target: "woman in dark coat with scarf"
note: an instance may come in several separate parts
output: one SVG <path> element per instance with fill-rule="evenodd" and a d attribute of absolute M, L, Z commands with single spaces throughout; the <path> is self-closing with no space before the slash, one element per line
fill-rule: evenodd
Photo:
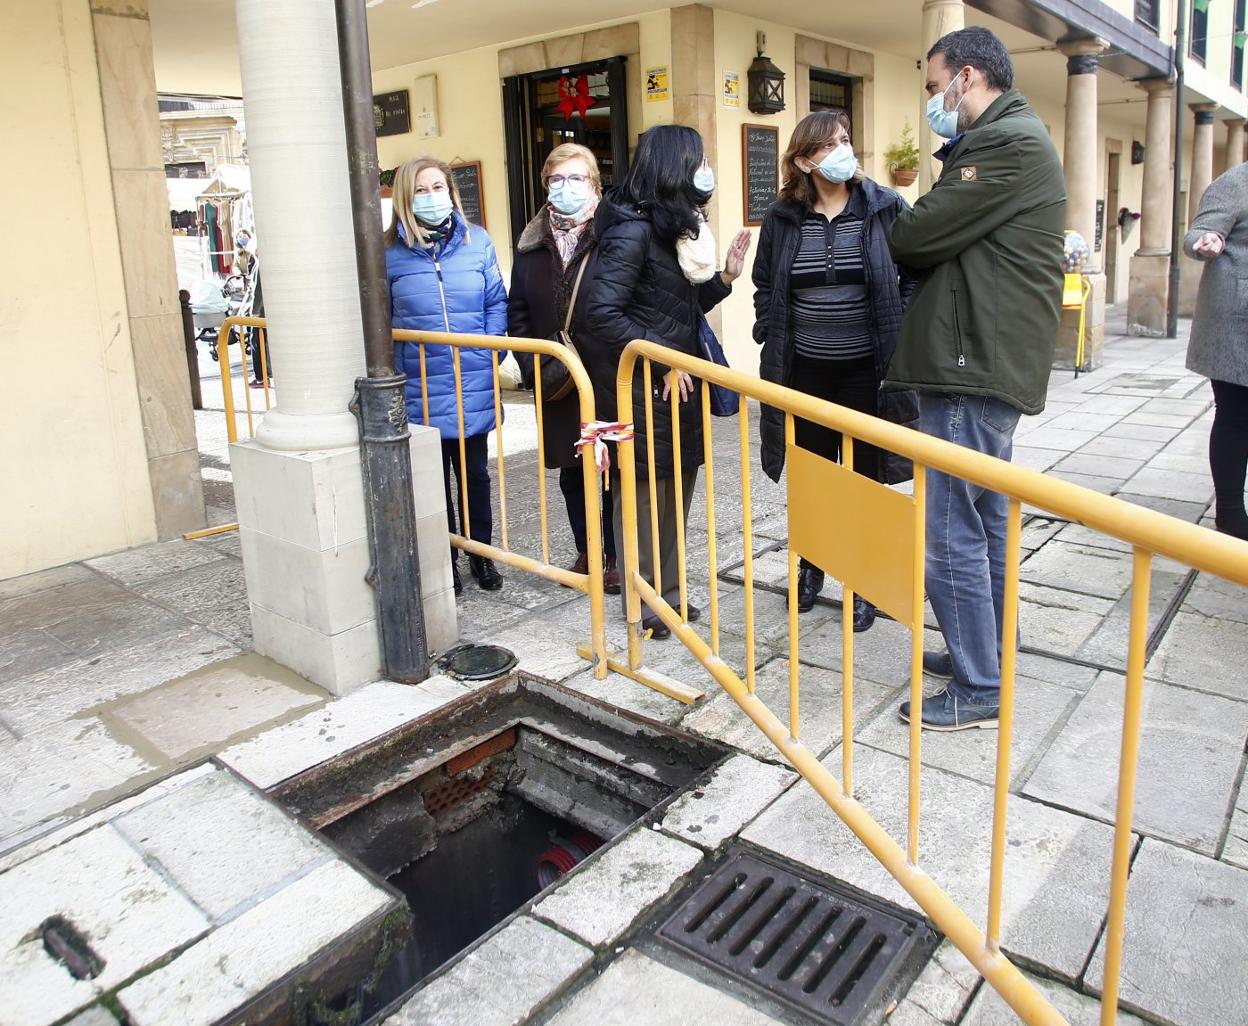
<path fill-rule="evenodd" d="M 779 198 L 764 217 L 753 273 L 755 296 L 754 340 L 763 346 L 759 374 L 765 379 L 858 411 L 915 427 L 918 406 L 913 392 L 880 391 L 880 380 L 891 356 L 905 306 L 917 281 L 912 274 L 894 263 L 886 240 L 897 214 L 908 207 L 902 196 L 862 176 L 850 144 L 848 119 L 843 112 L 824 111 L 810 114 L 797 125 L 782 161 L 783 183 Z M 889 485 L 910 478 L 909 461 L 861 443 L 854 447 L 854 471 Z M 764 405 L 761 412 L 761 462 L 768 476 L 779 482 L 785 459 L 784 412 Z M 797 445 L 839 463 L 841 446 L 840 433 L 798 418 L 794 434 Z M 798 609 L 809 611 L 823 585 L 825 572 L 802 558 L 799 572 Z M 854 596 L 854 631 L 864 631 L 874 623 L 875 609 L 864 597 Z"/>
<path fill-rule="evenodd" d="M 594 384 L 599 419 L 617 420 L 615 380 L 621 354 L 631 340 L 641 337 L 690 355 L 698 355 L 698 318 L 725 298 L 741 272 L 751 239 L 748 231 L 740 231 L 730 245 L 722 273 L 717 271 L 717 249 L 703 211 L 714 189 L 714 175 L 705 158 L 702 140 L 694 129 L 664 124 L 642 134 L 633 161 L 621 185 L 605 196 L 595 217 L 597 244 L 586 297 L 578 307 L 576 338 Z M 676 519 L 686 520 L 703 454 L 701 388 L 688 374 L 654 366 L 652 375 L 654 439 L 645 434 L 644 381 L 639 367 L 633 384 L 637 481 L 637 524 L 640 574 L 654 582 L 653 548 L 650 536 L 651 504 L 657 505 L 662 594 L 669 605 L 679 608 Z M 679 394 L 683 508 L 676 503 L 669 394 L 674 388 Z M 659 638 L 670 633 L 653 612 L 642 621 Z M 621 503 L 614 504 L 614 527 L 617 549 L 623 546 Z M 657 492 L 649 494 L 648 455 L 653 444 Z M 688 619 L 696 621 L 701 611 L 688 604 Z"/>
<path fill-rule="evenodd" d="M 564 327 L 578 277 L 595 244 L 594 217 L 601 195 L 601 182 L 594 153 L 580 144 L 564 143 L 554 148 L 542 168 L 542 184 L 549 194 L 547 203 L 521 234 L 513 264 L 509 298 L 509 334 L 518 337 L 554 339 Z M 559 483 L 578 555 L 569 569 L 580 574 L 588 573 L 587 535 L 583 471 L 577 442 L 580 436 L 579 394 L 574 390 L 556 401 L 543 400 L 542 460 L 547 469 L 559 469 Z M 620 589 L 612 521 L 612 494 L 602 489 L 602 506 L 605 592 L 618 595 Z M 532 386 L 534 375 L 533 358 L 523 353 L 519 358 L 526 383 Z M 583 303 L 588 283 L 582 273 L 576 304 Z"/>

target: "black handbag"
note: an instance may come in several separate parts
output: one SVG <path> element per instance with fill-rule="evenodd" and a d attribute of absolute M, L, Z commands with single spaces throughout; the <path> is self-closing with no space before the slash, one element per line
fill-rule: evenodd
<path fill-rule="evenodd" d="M 562 361 L 550 356 L 540 357 L 540 369 L 543 402 L 553 402 L 563 399 L 574 390 L 575 384 L 567 367 Z M 587 254 L 580 263 L 570 298 L 564 326 L 559 332 L 556 339 L 574 354 L 579 355 L 570 333 L 577 297 L 588 259 Z M 535 363 L 539 361 L 539 357 L 535 353 L 534 358 Z"/>
<path fill-rule="evenodd" d="M 699 350 L 703 359 L 723 367 L 729 367 L 722 345 L 703 314 L 699 314 L 698 335 Z M 729 388 L 708 382 L 711 415 L 719 417 L 729 417 L 739 413 L 740 394 Z"/>

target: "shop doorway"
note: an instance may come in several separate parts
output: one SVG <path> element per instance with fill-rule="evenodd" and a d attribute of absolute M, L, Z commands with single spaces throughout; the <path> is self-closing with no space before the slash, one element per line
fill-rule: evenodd
<path fill-rule="evenodd" d="M 620 182 L 628 166 L 628 135 L 626 82 L 623 56 L 605 60 L 505 78 L 503 88 L 511 227 L 513 243 L 545 201 L 540 172 L 548 154 L 561 143 L 574 142 L 589 147 L 597 159 L 604 190 Z"/>
<path fill-rule="evenodd" d="M 1103 231 L 1104 245 L 1104 268 L 1106 279 L 1106 305 L 1118 303 L 1117 269 L 1120 234 L 1117 222 L 1118 212 L 1120 208 L 1119 180 L 1121 153 L 1107 153 L 1107 184 Z"/>

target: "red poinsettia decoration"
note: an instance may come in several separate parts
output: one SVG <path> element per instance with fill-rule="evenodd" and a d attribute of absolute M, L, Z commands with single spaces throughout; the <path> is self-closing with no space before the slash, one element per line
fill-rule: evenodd
<path fill-rule="evenodd" d="M 579 113 L 583 119 L 588 110 L 594 106 L 594 100 L 590 95 L 588 77 L 584 74 L 571 81 L 567 76 L 562 76 L 557 85 L 557 91 L 560 98 L 557 108 L 564 116 L 566 121 L 570 121 L 573 112 Z"/>

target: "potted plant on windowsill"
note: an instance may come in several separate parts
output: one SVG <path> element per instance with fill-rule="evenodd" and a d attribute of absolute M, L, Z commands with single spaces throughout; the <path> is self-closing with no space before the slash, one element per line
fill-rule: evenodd
<path fill-rule="evenodd" d="M 912 185 L 918 177 L 919 155 L 913 131 L 907 120 L 904 125 L 898 142 L 889 146 L 884 155 L 886 165 L 891 174 L 894 185 L 901 187 Z"/>

